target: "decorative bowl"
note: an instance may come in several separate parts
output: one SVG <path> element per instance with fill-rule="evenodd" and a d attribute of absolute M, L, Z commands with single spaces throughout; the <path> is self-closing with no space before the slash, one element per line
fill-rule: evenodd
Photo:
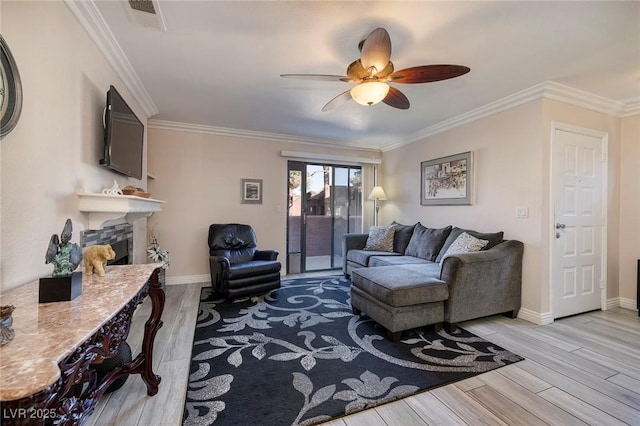
<path fill-rule="evenodd" d="M 16 307 L 12 305 L 7 305 L 5 306 L 0 306 L 0 347 L 10 342 L 14 337 L 15 333 L 12 327 L 13 322 L 12 313 Z"/>
<path fill-rule="evenodd" d="M 151 195 L 151 193 L 145 192 L 135 191 L 132 195 L 144 198 L 149 198 Z"/>

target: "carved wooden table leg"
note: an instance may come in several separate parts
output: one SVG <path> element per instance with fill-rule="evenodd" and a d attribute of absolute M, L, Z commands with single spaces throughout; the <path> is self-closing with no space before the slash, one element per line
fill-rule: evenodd
<path fill-rule="evenodd" d="M 70 354 L 64 354 L 67 347 L 53 345 L 63 359 L 57 363 L 61 376 L 54 381 L 49 379 L 50 374 L 40 379 L 38 368 L 23 368 L 23 359 L 29 356 L 27 341 L 29 335 L 23 331 L 17 340 L 22 339 L 23 351 L 19 353 L 20 345 L 4 347 L 0 363 L 4 362 L 0 379 L 12 378 L 14 374 L 24 374 L 23 369 L 30 375 L 24 379 L 25 385 L 15 381 L 8 381 L 10 386 L 0 387 L 4 393 L 0 405 L 0 425 L 78 425 L 85 421 L 109 386 L 125 374 L 140 374 L 146 385 L 149 397 L 157 394 L 161 377 L 153 373 L 153 347 L 157 332 L 162 325 L 161 318 L 165 302 L 165 295 L 159 280 L 161 269 L 155 265 L 127 265 L 114 267 L 114 272 L 103 278 L 83 277 L 86 282 L 82 297 L 73 302 L 62 302 L 58 305 L 48 304 L 41 306 L 38 302 L 37 280 L 4 297 L 15 297 L 17 301 L 27 300 L 22 309 L 35 311 L 39 318 L 53 318 L 38 325 L 38 332 L 48 341 L 54 336 L 64 339 L 76 325 L 74 321 L 84 319 L 84 329 L 97 330 L 91 333 L 87 332 L 80 344 L 67 338 Z M 115 355 L 128 336 L 134 311 L 148 295 L 151 300 L 151 313 L 145 324 L 142 351 L 133 361 L 121 367 L 116 367 L 98 382 L 91 365 Z M 113 293 L 118 297 L 109 299 L 113 315 L 97 317 L 80 315 L 85 311 L 94 312 L 114 284 L 122 291 Z M 35 365 L 39 362 L 49 366 L 54 357 L 47 357 L 38 352 L 39 356 L 25 361 Z M 64 312 L 74 312 L 78 315 L 68 315 L 72 320 L 59 322 L 56 316 L 58 307 Z M 9 362 L 12 349 L 21 356 Z M 36 389 L 31 395 L 25 389 L 28 385 Z M 34 376 L 39 379 L 33 383 L 29 381 Z M 37 345 L 39 341 L 35 339 L 32 344 Z M 15 398 L 9 389 L 19 396 Z"/>
<path fill-rule="evenodd" d="M 160 284 L 159 279 L 160 268 L 158 268 L 152 274 L 149 280 L 149 294 L 152 304 L 152 309 L 151 314 L 145 324 L 145 331 L 143 339 L 142 351 L 128 366 L 124 366 L 123 371 L 133 374 L 140 374 L 147 387 L 147 394 L 150 396 L 157 394 L 159 384 L 162 378 L 153 372 L 153 351 L 155 336 L 163 324 L 161 317 L 164 308 L 165 300 L 165 294 Z"/>

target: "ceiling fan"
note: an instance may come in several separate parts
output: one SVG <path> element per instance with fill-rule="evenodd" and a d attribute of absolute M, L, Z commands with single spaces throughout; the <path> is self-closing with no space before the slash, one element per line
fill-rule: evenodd
<path fill-rule="evenodd" d="M 328 111 L 352 99 L 363 105 L 372 105 L 382 102 L 390 106 L 400 109 L 408 109 L 410 105 L 408 98 L 398 89 L 392 87 L 387 83 L 396 83 L 409 84 L 433 82 L 454 78 L 468 73 L 470 68 L 458 65 L 447 65 L 443 64 L 418 66 L 395 71 L 393 64 L 390 60 L 391 48 L 390 36 L 384 28 L 377 28 L 370 33 L 368 37 L 359 43 L 361 57 L 348 66 L 346 76 L 314 74 L 282 74 L 281 77 L 326 81 L 339 81 L 357 83 L 354 87 L 340 94 L 323 106 L 322 111 Z"/>

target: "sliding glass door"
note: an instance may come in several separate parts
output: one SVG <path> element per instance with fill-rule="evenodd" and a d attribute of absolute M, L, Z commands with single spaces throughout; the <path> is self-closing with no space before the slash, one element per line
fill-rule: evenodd
<path fill-rule="evenodd" d="M 358 232 L 362 229 L 362 189 L 361 168 L 356 166 L 343 166 L 289 161 L 288 171 L 288 220 L 287 235 L 288 273 L 307 272 L 340 268 L 342 264 L 341 242 L 343 233 Z"/>

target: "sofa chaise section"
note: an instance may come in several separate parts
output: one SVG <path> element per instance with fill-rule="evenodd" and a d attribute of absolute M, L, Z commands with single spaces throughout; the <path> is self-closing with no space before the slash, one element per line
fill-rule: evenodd
<path fill-rule="evenodd" d="M 524 247 L 522 242 L 514 240 L 503 240 L 502 233 L 485 234 L 450 226 L 445 241 L 439 240 L 440 252 L 429 251 L 427 259 L 396 252 L 382 252 L 365 250 L 368 234 L 346 234 L 343 238 L 343 273 L 352 279 L 352 298 L 356 298 L 355 310 L 363 311 L 386 328 L 393 335 L 398 329 L 408 325 L 405 314 L 396 312 L 399 307 L 406 312 L 412 304 L 402 305 L 387 302 L 376 290 L 380 286 L 388 288 L 390 292 L 407 285 L 419 284 L 421 279 L 425 286 L 435 282 L 446 284 L 448 295 L 442 302 L 443 313 L 442 318 L 448 329 L 454 329 L 457 323 L 481 317 L 498 314 L 507 314 L 512 317 L 516 317 L 521 305 L 522 262 Z M 452 253 L 449 248 L 464 233 L 489 242 L 481 251 Z M 439 323 L 435 305 L 427 307 L 417 300 L 413 307 L 423 309 L 423 313 L 411 312 L 414 327 Z M 412 238 L 413 251 L 407 247 L 407 252 L 424 253 L 420 248 L 416 251 L 416 244 L 430 244 L 433 248 L 433 242 L 416 241 Z M 423 240 L 428 234 L 419 223 L 414 226 L 421 231 Z M 370 312 L 358 304 L 365 303 Z M 414 321 L 421 316 L 423 321 Z M 404 326 L 397 325 L 404 320 Z M 440 239 L 443 232 L 438 232 Z"/>

